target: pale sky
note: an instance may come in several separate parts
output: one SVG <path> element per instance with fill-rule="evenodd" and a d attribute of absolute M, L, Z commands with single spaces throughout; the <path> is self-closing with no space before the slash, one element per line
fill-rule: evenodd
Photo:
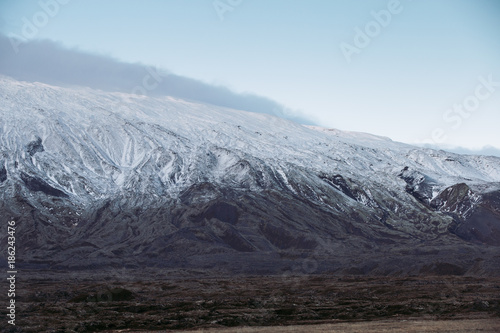
<path fill-rule="evenodd" d="M 487 146 L 500 147 L 500 1 L 494 0 L 301 0 L 154 0 L 142 1 L 120 0 L 44 0 L 38 1 L 0 0 L 0 33 L 26 41 L 49 40 L 73 51 L 110 57 L 123 62 L 146 64 L 213 85 L 222 85 L 238 93 L 250 93 L 266 97 L 284 105 L 296 115 L 320 126 L 373 133 L 408 143 L 428 143 L 477 149 Z M 17 57 L 25 51 L 20 44 Z"/>

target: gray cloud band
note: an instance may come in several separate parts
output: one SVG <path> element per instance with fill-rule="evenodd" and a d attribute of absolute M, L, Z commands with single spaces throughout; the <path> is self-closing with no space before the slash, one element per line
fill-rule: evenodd
<path fill-rule="evenodd" d="M 307 124 L 314 124 L 308 119 L 296 116 L 281 104 L 266 97 L 248 93 L 235 93 L 225 87 L 212 85 L 193 79 L 139 64 L 124 63 L 108 57 L 90 54 L 64 48 L 54 42 L 42 40 L 33 40 L 24 42 L 21 52 L 13 52 L 11 44 L 11 40 L 5 36 L 0 35 L 0 73 L 19 80 L 34 81 L 63 86 L 83 86 L 101 90 L 153 96 L 168 96 L 252 112 L 269 114 Z"/>

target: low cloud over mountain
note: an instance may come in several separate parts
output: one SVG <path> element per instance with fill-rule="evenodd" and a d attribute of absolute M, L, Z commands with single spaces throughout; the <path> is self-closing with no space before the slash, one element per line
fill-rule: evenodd
<path fill-rule="evenodd" d="M 279 103 L 269 98 L 250 93 L 235 93 L 226 87 L 208 84 L 198 80 L 174 74 L 167 71 L 139 64 L 125 63 L 109 57 L 87 53 L 74 49 L 68 49 L 52 41 L 40 40 L 22 41 L 0 35 L 0 73 L 24 81 L 34 81 L 64 86 L 82 86 L 109 91 L 115 91 L 153 96 L 170 96 L 253 112 L 271 114 L 306 124 L 311 124 L 311 121 L 299 116 Z"/>

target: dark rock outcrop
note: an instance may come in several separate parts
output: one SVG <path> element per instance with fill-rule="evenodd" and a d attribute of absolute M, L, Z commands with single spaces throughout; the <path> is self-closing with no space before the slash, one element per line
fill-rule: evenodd
<path fill-rule="evenodd" d="M 42 143 L 42 139 L 39 137 L 36 138 L 36 139 L 32 141 L 26 146 L 26 150 L 30 156 L 32 156 L 39 152 L 43 152 L 44 150 L 43 144 Z"/>
<path fill-rule="evenodd" d="M 36 177 L 31 176 L 23 172 L 21 172 L 20 176 L 22 180 L 28 189 L 35 192 L 42 192 L 50 196 L 61 197 L 67 197 L 67 194 L 62 191 L 55 188 L 51 186 L 44 181 Z"/>
<path fill-rule="evenodd" d="M 2 162 L 0 169 L 0 183 L 1 183 L 7 180 L 7 171 L 5 167 Z"/>

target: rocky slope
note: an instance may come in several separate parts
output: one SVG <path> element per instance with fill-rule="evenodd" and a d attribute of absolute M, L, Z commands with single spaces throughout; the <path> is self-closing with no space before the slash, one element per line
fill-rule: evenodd
<path fill-rule="evenodd" d="M 5 231 L 7 220 L 16 220 L 18 260 L 25 268 L 166 267 L 217 269 L 234 272 L 268 273 L 295 272 L 310 273 L 327 271 L 342 274 L 499 274 L 500 247 L 500 158 L 461 155 L 410 146 L 372 135 L 309 127 L 267 115 L 250 113 L 170 98 L 153 98 L 75 88 L 61 88 L 38 83 L 24 83 L 0 76 L 0 218 Z M 1 242 L 6 245 L 6 232 L 1 233 Z"/>

